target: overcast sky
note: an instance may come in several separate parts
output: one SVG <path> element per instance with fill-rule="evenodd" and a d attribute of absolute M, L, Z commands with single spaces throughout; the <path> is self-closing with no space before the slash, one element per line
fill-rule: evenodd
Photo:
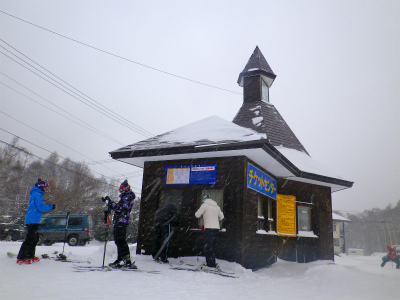
<path fill-rule="evenodd" d="M 267 1 L 151 1 L 0 1 L 0 140 L 9 143 L 15 135 L 43 148 L 80 162 L 87 162 L 95 173 L 123 180 L 126 176 L 137 193 L 141 190 L 141 175 L 138 168 L 117 162 L 110 162 L 109 151 L 147 138 L 213 115 L 232 121 L 243 101 L 242 88 L 238 86 L 237 79 L 257 44 L 277 77 L 270 91 L 270 99 L 313 158 L 336 171 L 344 179 L 355 182 L 353 188 L 333 193 L 333 208 L 347 212 L 360 211 L 376 207 L 383 208 L 400 200 L 400 0 L 360 1 Z M 64 81 L 65 91 L 56 88 L 55 83 L 33 68 L 43 67 Z M 44 158 L 50 154 L 21 140 L 20 145 L 26 147 L 34 154 Z M 84 104 L 87 97 L 99 108 L 105 106 L 104 115 Z M 118 115 L 115 121 L 109 118 L 110 110 Z M 19 56 L 34 67 L 29 66 L 13 55 Z M 132 130 L 132 123 L 141 129 Z M 85 121 L 84 127 L 75 122 Z"/>

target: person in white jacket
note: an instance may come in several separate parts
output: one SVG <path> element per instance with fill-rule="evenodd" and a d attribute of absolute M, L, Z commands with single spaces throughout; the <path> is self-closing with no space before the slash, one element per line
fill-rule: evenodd
<path fill-rule="evenodd" d="M 198 218 L 203 217 L 204 222 L 205 242 L 205 252 L 207 267 L 212 268 L 217 268 L 214 249 L 216 243 L 217 237 L 220 227 L 219 221 L 223 220 L 224 216 L 220 208 L 216 202 L 208 195 L 203 197 L 203 203 L 194 215 Z"/>

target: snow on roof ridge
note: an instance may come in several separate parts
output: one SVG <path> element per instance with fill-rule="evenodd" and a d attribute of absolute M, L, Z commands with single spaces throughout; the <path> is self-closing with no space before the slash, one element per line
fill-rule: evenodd
<path fill-rule="evenodd" d="M 226 141 L 228 140 L 242 142 L 262 139 L 266 139 L 266 134 L 259 133 L 251 129 L 242 127 L 217 116 L 211 116 L 204 119 L 182 126 L 164 134 L 159 137 L 159 142 L 173 142 L 190 143 L 203 140 L 208 140 L 212 142 Z"/>

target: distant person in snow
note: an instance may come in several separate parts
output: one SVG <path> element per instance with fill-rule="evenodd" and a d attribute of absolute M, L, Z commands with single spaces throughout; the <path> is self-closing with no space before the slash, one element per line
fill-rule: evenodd
<path fill-rule="evenodd" d="M 25 224 L 27 228 L 27 234 L 25 240 L 22 244 L 19 252 L 17 258 L 17 264 L 32 264 L 41 260 L 35 256 L 36 246 L 39 240 L 39 225 L 43 212 L 47 212 L 52 210 L 56 208 L 56 204 L 50 205 L 45 205 L 43 200 L 43 196 L 48 186 L 47 182 L 43 181 L 42 179 L 38 178 L 38 180 L 35 184 L 30 191 L 30 197 L 27 211 L 25 220 Z"/>
<path fill-rule="evenodd" d="M 134 203 L 135 195 L 131 190 L 127 180 L 120 184 L 119 193 L 120 200 L 118 202 L 114 202 L 107 196 L 101 200 L 108 205 L 110 209 L 114 210 L 113 222 L 114 226 L 113 235 L 114 233 L 114 240 L 117 247 L 118 256 L 116 261 L 108 265 L 115 268 L 123 268 L 137 269 L 137 266 L 131 262 L 130 252 L 129 247 L 126 240 L 126 233 L 129 222 L 130 213 Z"/>
<path fill-rule="evenodd" d="M 157 211 L 155 216 L 154 229 L 154 243 L 152 255 L 154 259 L 161 248 L 164 241 L 170 234 L 173 226 L 178 226 L 178 220 L 177 211 L 176 207 L 172 204 L 168 204 L 166 205 L 161 205 Z M 168 243 L 162 250 L 156 260 L 161 262 L 168 263 Z"/>
<path fill-rule="evenodd" d="M 385 265 L 388 261 L 392 261 L 396 263 L 396 269 L 400 269 L 400 259 L 398 255 L 397 257 L 396 249 L 389 246 L 387 246 L 387 248 L 389 251 L 389 253 L 381 259 L 384 261 L 382 262 L 381 267 L 384 267 Z"/>
<path fill-rule="evenodd" d="M 211 270 L 220 269 L 216 263 L 215 254 L 214 250 L 218 234 L 220 227 L 219 221 L 223 220 L 224 216 L 220 208 L 216 202 L 208 195 L 203 197 L 203 203 L 194 215 L 198 218 L 203 217 L 204 222 L 205 242 L 205 247 L 206 265 L 201 268 L 207 270 Z"/>

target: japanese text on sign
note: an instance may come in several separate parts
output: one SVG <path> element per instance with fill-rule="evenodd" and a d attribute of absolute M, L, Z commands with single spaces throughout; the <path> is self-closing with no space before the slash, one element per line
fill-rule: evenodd
<path fill-rule="evenodd" d="M 289 236 L 296 236 L 296 197 L 292 196 L 277 194 L 277 231 L 278 235 Z"/>
<path fill-rule="evenodd" d="M 277 186 L 276 181 L 266 174 L 254 166 L 252 164 L 248 163 L 247 184 L 248 188 L 250 188 L 270 197 L 274 199 L 276 199 L 277 193 Z"/>
<path fill-rule="evenodd" d="M 217 164 L 206 164 L 204 165 L 196 165 L 176 166 L 172 166 L 166 167 L 165 184 L 169 185 L 184 184 L 216 184 L 217 168 Z"/>

